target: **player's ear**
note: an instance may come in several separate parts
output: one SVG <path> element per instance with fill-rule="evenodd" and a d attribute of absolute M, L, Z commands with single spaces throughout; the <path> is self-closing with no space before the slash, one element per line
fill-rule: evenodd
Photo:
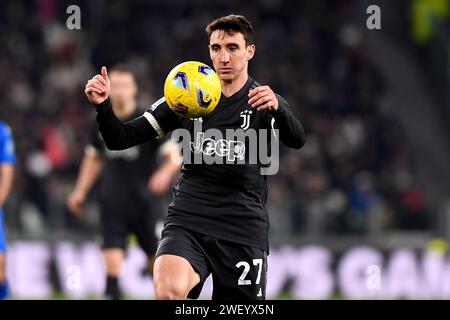
<path fill-rule="evenodd" d="M 254 44 L 252 44 L 247 46 L 247 60 L 251 60 L 253 57 L 255 53 L 256 48 Z"/>

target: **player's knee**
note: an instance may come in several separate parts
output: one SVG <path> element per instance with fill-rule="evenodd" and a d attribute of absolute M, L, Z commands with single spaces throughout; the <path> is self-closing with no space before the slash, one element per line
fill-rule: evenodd
<path fill-rule="evenodd" d="M 180 287 L 179 287 L 172 285 L 167 285 L 156 284 L 155 287 L 155 295 L 157 300 L 180 300 L 187 299 L 187 292 Z"/>

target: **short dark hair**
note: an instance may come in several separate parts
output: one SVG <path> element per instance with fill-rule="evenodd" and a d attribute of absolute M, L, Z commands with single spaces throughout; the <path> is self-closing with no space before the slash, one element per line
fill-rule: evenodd
<path fill-rule="evenodd" d="M 246 45 L 254 44 L 253 35 L 253 28 L 251 24 L 244 16 L 240 15 L 231 14 L 217 19 L 208 24 L 205 30 L 210 39 L 212 33 L 217 30 L 223 30 L 228 33 L 233 33 L 238 32 L 243 34 Z"/>

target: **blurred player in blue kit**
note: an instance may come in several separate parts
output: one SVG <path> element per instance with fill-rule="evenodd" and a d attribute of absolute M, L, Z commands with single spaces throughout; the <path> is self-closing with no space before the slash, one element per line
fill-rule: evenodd
<path fill-rule="evenodd" d="M 14 144 L 10 127 L 4 122 L 0 121 L 0 299 L 6 299 L 9 295 L 8 285 L 6 279 L 6 239 L 3 206 L 9 194 L 13 182 L 14 172 L 14 167 L 16 160 L 14 148 Z"/>

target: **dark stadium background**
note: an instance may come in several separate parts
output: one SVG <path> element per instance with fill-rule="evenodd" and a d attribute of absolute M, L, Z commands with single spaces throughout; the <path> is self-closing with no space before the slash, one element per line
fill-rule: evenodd
<path fill-rule="evenodd" d="M 98 215 L 94 193 L 83 220 L 71 218 L 65 207 L 65 200 L 74 183 L 94 113 L 83 93 L 85 82 L 104 65 L 127 63 L 136 71 L 140 87 L 139 105 L 146 106 L 160 98 L 165 77 L 172 67 L 185 60 L 198 60 L 210 64 L 204 27 L 211 19 L 231 13 L 244 14 L 253 22 L 257 49 L 249 73 L 261 83 L 268 84 L 290 102 L 307 130 L 307 144 L 299 151 L 281 148 L 280 174 L 269 178 L 269 201 L 272 253 L 269 259 L 268 298 L 306 299 L 357 298 L 450 298 L 450 262 L 446 247 L 450 236 L 450 128 L 448 32 L 449 2 L 444 0 L 386 1 L 293 1 L 272 0 L 250 1 L 225 0 L 217 1 L 103 1 L 11 0 L 0 2 L 0 118 L 12 126 L 19 160 L 14 189 L 5 209 L 9 243 L 8 272 L 14 298 L 97 298 L 104 286 L 99 251 Z M 153 298 L 151 280 L 143 276 L 144 257 L 131 238 L 131 247 L 121 284 L 129 298 Z M 66 8 L 74 3 L 81 8 L 81 30 L 68 30 Z M 381 10 L 381 30 L 369 30 L 366 25 L 368 5 L 378 5 Z M 70 288 L 70 278 L 81 275 L 81 288 Z"/>

